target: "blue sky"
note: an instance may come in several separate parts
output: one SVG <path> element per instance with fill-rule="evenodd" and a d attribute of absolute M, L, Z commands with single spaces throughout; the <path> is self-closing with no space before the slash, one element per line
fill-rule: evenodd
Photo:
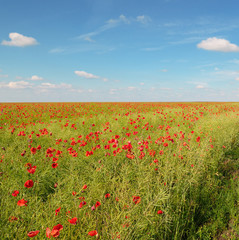
<path fill-rule="evenodd" d="M 133 0 L 40 0 L 9 0 L 0 2 L 0 102 L 7 102 L 94 101 L 239 101 L 239 19 L 238 12 L 239 4 L 238 0 L 143 0 L 139 1 Z"/>

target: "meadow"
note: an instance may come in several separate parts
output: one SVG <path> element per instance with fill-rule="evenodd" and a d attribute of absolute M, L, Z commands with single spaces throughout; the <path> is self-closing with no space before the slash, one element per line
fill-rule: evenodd
<path fill-rule="evenodd" d="M 239 118 L 239 103 L 7 103 L 1 103 L 0 112 L 0 239 L 46 239 L 50 238 L 65 239 L 99 239 L 103 240 L 114 239 L 134 240 L 163 239 L 224 239 L 224 234 L 231 237 L 226 239 L 237 239 L 239 228 L 238 200 Z"/>

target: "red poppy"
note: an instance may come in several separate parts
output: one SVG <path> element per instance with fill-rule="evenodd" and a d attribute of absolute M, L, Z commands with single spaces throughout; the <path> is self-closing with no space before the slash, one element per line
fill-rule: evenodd
<path fill-rule="evenodd" d="M 52 165 L 52 168 L 57 168 L 58 165 L 59 164 L 54 162 Z"/>
<path fill-rule="evenodd" d="M 16 197 L 19 193 L 18 189 L 17 191 L 16 189 L 12 194 L 12 196 Z"/>
<path fill-rule="evenodd" d="M 22 199 L 18 201 L 17 204 L 19 206 L 27 206 L 27 202 L 29 202 L 23 199 Z"/>
<path fill-rule="evenodd" d="M 158 214 L 163 214 L 163 211 L 162 210 L 158 210 L 157 213 Z"/>
<path fill-rule="evenodd" d="M 81 208 L 87 203 L 84 201 L 80 203 L 79 208 Z"/>
<path fill-rule="evenodd" d="M 97 234 L 99 233 L 95 230 L 91 231 L 88 233 L 88 235 L 93 236 L 99 235 Z"/>
<path fill-rule="evenodd" d="M 27 180 L 24 185 L 26 188 L 30 188 L 33 187 L 34 183 L 32 180 Z"/>
<path fill-rule="evenodd" d="M 98 200 L 95 205 L 96 208 L 100 206 L 101 204 Z"/>
<path fill-rule="evenodd" d="M 109 198 L 110 196 L 110 194 L 108 192 L 105 196 L 105 198 Z"/>
<path fill-rule="evenodd" d="M 9 222 L 17 221 L 19 219 L 14 216 L 10 216 L 12 217 L 9 217 L 8 221 L 9 219 Z"/>
<path fill-rule="evenodd" d="M 37 234 L 41 231 L 36 230 L 38 231 L 32 231 L 27 234 L 29 237 L 35 237 L 37 235 L 39 235 Z"/>
<path fill-rule="evenodd" d="M 46 228 L 46 236 L 47 238 L 51 238 L 51 232 L 50 228 Z"/>
<path fill-rule="evenodd" d="M 69 223 L 75 225 L 76 225 L 78 219 L 75 217 L 71 219 L 68 219 Z"/>
<path fill-rule="evenodd" d="M 54 226 L 51 232 L 51 236 L 56 237 L 58 237 L 60 233 L 60 230 L 64 229 L 62 228 L 64 227 L 60 224 L 59 224 L 55 226 Z"/>
<path fill-rule="evenodd" d="M 141 199 L 139 196 L 133 196 L 133 202 L 136 204 L 140 203 Z"/>
<path fill-rule="evenodd" d="M 84 184 L 83 189 L 86 189 L 87 187 L 87 185 L 85 185 Z"/>
<path fill-rule="evenodd" d="M 61 208 L 60 206 L 59 208 L 55 210 L 55 215 L 59 215 L 58 214 Z"/>
<path fill-rule="evenodd" d="M 30 150 L 32 154 L 35 154 L 37 149 L 33 147 L 30 149 Z"/>
<path fill-rule="evenodd" d="M 200 142 L 200 137 L 198 136 L 196 140 L 198 142 Z"/>

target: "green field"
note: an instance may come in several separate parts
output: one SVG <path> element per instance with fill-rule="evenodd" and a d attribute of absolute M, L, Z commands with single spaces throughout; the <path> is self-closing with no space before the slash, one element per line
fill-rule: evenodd
<path fill-rule="evenodd" d="M 238 209 L 239 189 L 238 185 L 239 149 L 239 103 L 13 103 L 0 105 L 0 239 L 45 239 L 49 238 L 68 239 L 122 239 L 126 240 L 171 239 L 239 239 L 239 218 Z"/>

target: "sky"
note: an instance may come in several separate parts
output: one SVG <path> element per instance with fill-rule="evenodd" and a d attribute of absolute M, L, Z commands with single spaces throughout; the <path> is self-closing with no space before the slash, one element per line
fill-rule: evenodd
<path fill-rule="evenodd" d="M 231 0 L 111 0 L 1 0 L 0 5 L 0 102 L 152 102 L 217 101 L 239 101 L 239 0 Z"/>

